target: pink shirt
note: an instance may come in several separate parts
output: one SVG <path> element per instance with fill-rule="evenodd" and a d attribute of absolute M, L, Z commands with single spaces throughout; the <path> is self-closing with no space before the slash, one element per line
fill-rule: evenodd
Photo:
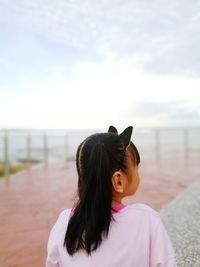
<path fill-rule="evenodd" d="M 144 204 L 133 204 L 128 206 L 120 205 L 116 206 L 113 215 L 115 221 L 111 221 L 108 237 L 103 240 L 99 248 L 89 256 L 83 251 L 79 251 L 72 256 L 69 256 L 66 250 L 63 246 L 64 238 L 67 227 L 71 209 L 64 210 L 59 216 L 57 221 L 51 230 L 48 242 L 48 253 L 46 261 L 46 267 L 118 267 L 176 267 L 175 254 L 167 232 L 158 213 L 148 206 Z"/>

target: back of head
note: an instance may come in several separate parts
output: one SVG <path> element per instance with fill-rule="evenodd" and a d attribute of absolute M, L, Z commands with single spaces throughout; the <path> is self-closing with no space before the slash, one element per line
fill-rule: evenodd
<path fill-rule="evenodd" d="M 83 141 L 78 147 L 76 157 L 76 164 L 78 175 L 78 194 L 79 200 L 69 221 L 65 237 L 64 244 L 67 248 L 67 252 L 72 255 L 80 249 L 84 249 L 89 254 L 101 244 L 102 239 L 102 235 L 107 236 L 109 231 L 109 228 L 112 217 L 112 183 L 111 178 L 113 173 L 118 170 L 126 171 L 126 148 L 130 143 L 130 139 L 132 131 L 132 127 L 127 128 L 120 136 L 114 127 L 110 127 L 108 133 L 98 133 L 90 136 Z M 134 149 L 134 144 L 131 149 Z"/>

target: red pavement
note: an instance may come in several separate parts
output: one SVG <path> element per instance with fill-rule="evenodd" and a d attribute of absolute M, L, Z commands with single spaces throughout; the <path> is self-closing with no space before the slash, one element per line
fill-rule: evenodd
<path fill-rule="evenodd" d="M 52 226 L 55 222 L 59 213 L 66 208 L 71 207 L 75 196 L 77 177 L 74 162 L 68 162 L 67 164 L 53 165 L 48 168 L 41 166 L 34 169 L 13 175 L 9 179 L 0 179 L 0 267 L 41 267 L 45 266 L 46 250 L 49 233 Z M 195 157 L 189 160 L 179 159 L 175 161 L 171 160 L 164 162 L 157 163 L 149 161 L 143 162 L 140 168 L 141 180 L 140 186 L 135 196 L 125 200 L 125 203 L 141 202 L 145 203 L 158 210 L 194 181 L 200 178 L 200 169 L 198 165 L 199 158 Z"/>

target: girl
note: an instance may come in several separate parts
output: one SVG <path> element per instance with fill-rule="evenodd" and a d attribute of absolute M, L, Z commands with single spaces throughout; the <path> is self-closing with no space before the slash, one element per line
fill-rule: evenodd
<path fill-rule="evenodd" d="M 175 257 L 172 245 L 168 235 L 158 213 L 148 206 L 144 204 L 134 204 L 126 206 L 122 204 L 122 199 L 127 196 L 134 194 L 138 188 L 139 182 L 138 166 L 140 162 L 140 157 L 137 149 L 131 141 L 132 127 L 128 127 L 119 135 L 115 127 L 110 126 L 107 133 L 100 133 L 92 135 L 87 138 L 79 145 L 76 156 L 76 164 L 78 175 L 78 201 L 73 209 L 66 209 L 60 214 L 56 223 L 53 227 L 50 234 L 48 244 L 48 255 L 46 261 L 46 267 L 137 267 L 176 267 Z"/>

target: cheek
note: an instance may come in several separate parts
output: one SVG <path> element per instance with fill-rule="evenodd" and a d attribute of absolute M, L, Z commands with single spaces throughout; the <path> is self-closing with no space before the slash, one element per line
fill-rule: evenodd
<path fill-rule="evenodd" d="M 137 186 L 139 186 L 140 182 L 140 177 L 141 176 L 137 175 Z"/>
<path fill-rule="evenodd" d="M 131 189 L 132 187 L 132 194 L 134 194 L 136 192 L 140 182 L 140 179 L 138 175 L 137 175 L 133 177 L 132 184 Z"/>
<path fill-rule="evenodd" d="M 140 183 L 140 179 L 138 171 L 136 168 L 131 168 L 129 173 L 128 176 L 128 184 L 126 192 L 129 196 L 134 194 L 137 190 Z"/>

